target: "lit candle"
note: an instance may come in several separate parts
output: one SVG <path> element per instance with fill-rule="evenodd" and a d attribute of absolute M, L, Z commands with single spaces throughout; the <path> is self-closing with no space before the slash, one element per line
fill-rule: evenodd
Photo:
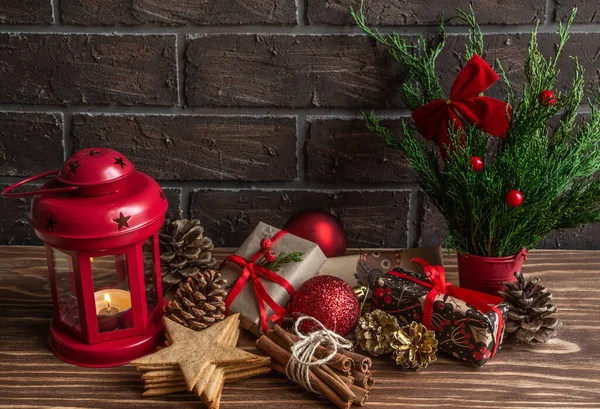
<path fill-rule="evenodd" d="M 121 289 L 106 289 L 95 292 L 96 313 L 100 316 L 110 316 L 122 313 L 131 308 L 131 298 L 129 292 Z"/>
<path fill-rule="evenodd" d="M 102 309 L 98 312 L 98 315 L 113 315 L 119 312 L 120 312 L 118 308 L 114 307 L 111 306 L 111 301 L 110 294 L 105 292 L 104 297 L 104 302 L 106 303 L 106 307 Z"/>

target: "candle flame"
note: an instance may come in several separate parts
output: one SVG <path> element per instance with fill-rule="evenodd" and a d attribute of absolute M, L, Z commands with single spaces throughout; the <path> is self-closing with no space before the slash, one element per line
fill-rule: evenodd
<path fill-rule="evenodd" d="M 111 298 L 109 294 L 110 293 L 105 293 L 104 296 L 104 301 L 107 305 L 107 309 L 108 307 L 110 310 L 111 304 Z"/>
<path fill-rule="evenodd" d="M 90 257 L 90 262 L 93 262 L 94 260 L 94 258 L 92 257 Z"/>

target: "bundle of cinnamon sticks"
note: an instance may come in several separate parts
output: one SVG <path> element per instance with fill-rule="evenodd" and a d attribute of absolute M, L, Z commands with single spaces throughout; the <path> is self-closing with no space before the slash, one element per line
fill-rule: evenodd
<path fill-rule="evenodd" d="M 360 354 L 343 350 L 338 350 L 334 357 L 326 364 L 311 366 L 308 374 L 311 387 L 321 395 L 341 409 L 347 409 L 354 405 L 363 406 L 366 402 L 370 391 L 373 386 L 373 378 L 370 370 L 372 363 L 371 359 Z M 256 343 L 257 347 L 266 353 L 271 359 L 271 368 L 287 376 L 286 368 L 291 358 L 291 346 L 300 339 L 297 336 L 286 331 L 276 324 L 272 329 L 258 339 Z M 314 355 L 313 360 L 321 359 L 330 355 L 333 351 L 325 347 L 319 347 Z"/>

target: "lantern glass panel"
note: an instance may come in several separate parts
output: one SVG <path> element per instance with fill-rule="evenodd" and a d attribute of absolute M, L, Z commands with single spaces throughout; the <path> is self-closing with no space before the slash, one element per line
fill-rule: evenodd
<path fill-rule="evenodd" d="M 132 304 L 129 289 L 127 259 L 126 254 L 119 254 L 96 257 L 90 259 L 90 263 L 94 285 L 94 293 L 99 332 L 106 332 L 130 328 L 133 324 Z"/>
<path fill-rule="evenodd" d="M 153 236 L 146 240 L 142 247 L 144 266 L 144 273 L 146 297 L 148 315 L 151 315 L 157 305 L 158 301 L 156 281 L 155 247 L 154 246 L 155 237 Z"/>
<path fill-rule="evenodd" d="M 78 331 L 81 331 L 78 301 L 77 296 L 73 260 L 71 256 L 52 247 L 53 268 L 56 286 L 58 306 L 60 313 L 60 318 L 62 322 Z"/>

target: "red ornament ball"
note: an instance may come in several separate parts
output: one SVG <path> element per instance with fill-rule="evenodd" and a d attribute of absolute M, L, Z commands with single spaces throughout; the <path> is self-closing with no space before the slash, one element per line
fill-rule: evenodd
<path fill-rule="evenodd" d="M 538 101 L 542 106 L 547 107 L 553 106 L 557 101 L 557 99 L 554 92 L 550 90 L 543 90 L 538 96 Z"/>
<path fill-rule="evenodd" d="M 315 243 L 317 243 L 327 258 L 333 257 L 344 256 L 346 249 L 346 233 L 344 228 L 339 219 L 327 212 L 319 210 L 311 210 L 298 213 L 288 220 L 283 229 L 294 235 Z"/>
<path fill-rule="evenodd" d="M 473 171 L 473 172 L 477 173 L 483 170 L 484 164 L 482 160 L 478 157 L 476 156 L 472 156 L 471 159 L 471 167 Z"/>
<path fill-rule="evenodd" d="M 511 207 L 515 208 L 519 206 L 523 203 L 524 198 L 522 193 L 520 191 L 516 190 L 510 190 L 507 194 L 505 200 L 507 204 Z"/>
<path fill-rule="evenodd" d="M 313 277 L 300 286 L 289 304 L 289 310 L 294 318 L 304 315 L 310 316 L 320 321 L 324 327 L 342 336 L 349 334 L 355 327 L 360 314 L 359 302 L 351 286 L 340 278 L 328 275 Z M 305 332 L 309 332 L 317 328 L 309 321 L 305 321 L 300 325 L 300 329 Z"/>

